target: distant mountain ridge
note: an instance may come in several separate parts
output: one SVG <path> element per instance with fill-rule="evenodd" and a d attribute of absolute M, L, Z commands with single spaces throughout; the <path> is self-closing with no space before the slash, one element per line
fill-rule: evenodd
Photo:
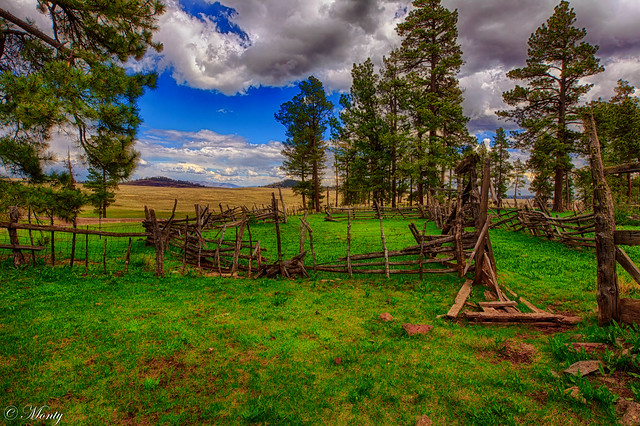
<path fill-rule="evenodd" d="M 235 185 L 226 183 L 192 182 L 180 180 L 176 180 L 168 177 L 159 176 L 157 177 L 144 178 L 124 183 L 122 185 L 143 186 L 162 187 L 185 188 L 205 188 L 210 187 L 233 188 L 238 187 Z"/>

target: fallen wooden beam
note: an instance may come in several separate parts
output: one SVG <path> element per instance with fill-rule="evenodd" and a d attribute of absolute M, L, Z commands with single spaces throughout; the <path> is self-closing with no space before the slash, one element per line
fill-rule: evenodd
<path fill-rule="evenodd" d="M 473 280 L 466 280 L 455 299 L 454 303 L 447 314 L 447 318 L 453 319 L 457 317 L 471 293 L 471 291 Z"/>

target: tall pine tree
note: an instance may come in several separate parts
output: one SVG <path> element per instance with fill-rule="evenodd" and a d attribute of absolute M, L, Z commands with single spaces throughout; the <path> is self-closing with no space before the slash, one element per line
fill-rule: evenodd
<path fill-rule="evenodd" d="M 146 87 L 155 85 L 155 75 L 127 73 L 121 63 L 131 58 L 141 58 L 149 47 L 158 50 L 162 47 L 151 40 L 157 17 L 165 10 L 160 0 L 119 0 L 108 2 L 100 0 L 73 1 L 69 0 L 40 0 L 33 13 L 43 13 L 51 22 L 51 30 L 46 32 L 35 26 L 33 16 L 16 16 L 4 8 L 0 8 L 0 99 L 0 163 L 14 175 L 23 177 L 34 183 L 56 180 L 57 176 L 45 174 L 44 162 L 53 158 L 47 153 L 49 139 L 52 131 L 76 126 L 78 137 L 77 141 L 90 168 L 99 169 L 117 181 L 129 175 L 135 164 L 136 155 L 133 149 L 133 140 L 140 122 L 136 101 Z M 1 187 L 6 188 L 17 183 L 5 181 Z"/>
<path fill-rule="evenodd" d="M 457 27 L 458 13 L 442 6 L 440 0 L 414 0 L 412 9 L 404 22 L 397 26 L 396 31 L 402 38 L 402 44 L 399 50 L 399 59 L 402 65 L 402 70 L 406 73 L 410 91 L 409 101 L 411 108 L 415 138 L 411 155 L 415 158 L 416 175 L 419 203 L 424 203 L 424 187 L 441 186 L 444 182 L 445 170 L 453 165 L 459 155 L 458 148 L 469 140 L 466 128 L 467 119 L 462 113 L 462 94 L 456 77 L 463 63 L 461 50 L 457 40 L 458 34 Z"/>
<path fill-rule="evenodd" d="M 534 160 L 529 162 L 536 175 L 534 182 L 539 192 L 545 191 L 549 186 L 548 180 L 553 177 L 553 189 L 554 211 L 560 211 L 564 209 L 563 191 L 571 163 L 570 155 L 578 150 L 576 143 L 580 140 L 572 125 L 580 122 L 576 110 L 582 96 L 588 92 L 593 85 L 580 84 L 580 79 L 604 71 L 595 55 L 599 48 L 583 41 L 588 31 L 574 27 L 576 16 L 568 1 L 563 0 L 556 7 L 553 15 L 530 36 L 528 43 L 528 56 L 525 67 L 512 70 L 506 75 L 511 79 L 528 82 L 526 86 L 517 85 L 514 89 L 503 93 L 504 102 L 515 108 L 498 113 L 515 121 L 525 130 L 517 136 L 518 147 L 530 149 Z"/>
<path fill-rule="evenodd" d="M 300 82 L 298 86 L 301 92 L 291 100 L 282 104 L 279 111 L 275 115 L 275 119 L 286 127 L 286 137 L 285 148 L 282 152 L 285 157 L 285 161 L 282 167 L 290 176 L 305 178 L 308 169 L 311 177 L 310 190 L 312 208 L 317 212 L 321 211 L 320 201 L 322 196 L 320 188 L 327 148 L 324 136 L 332 120 L 333 104 L 328 100 L 322 83 L 315 76 L 310 76 L 307 80 Z M 304 191 L 308 190 L 299 184 L 296 189 Z"/>

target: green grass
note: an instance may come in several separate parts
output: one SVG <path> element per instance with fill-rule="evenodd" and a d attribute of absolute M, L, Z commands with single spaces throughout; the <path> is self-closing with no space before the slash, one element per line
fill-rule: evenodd
<path fill-rule="evenodd" d="M 563 394 L 572 381 L 553 375 L 569 362 L 558 346 L 577 333 L 595 333 L 595 253 L 591 250 L 580 251 L 518 233 L 491 231 L 501 283 L 542 307 L 581 315 L 585 320 L 576 328 L 552 335 L 527 327 L 495 327 L 452 324 L 436 317 L 447 312 L 463 281 L 454 276 L 393 276 L 389 281 L 377 275 L 351 279 L 343 275 L 318 274 L 307 280 L 268 280 L 230 279 L 202 276 L 191 270 L 184 276 L 176 272 L 179 260 L 169 258 L 167 278 L 161 279 L 152 276 L 153 251 L 137 241 L 129 275 L 118 276 L 120 251 L 113 254 L 108 275 L 101 274 L 101 265 L 71 270 L 67 267 L 14 270 L 9 259 L 0 264 L 0 406 L 46 405 L 61 413 L 66 424 L 243 424 L 247 423 L 292 424 L 414 424 L 418 416 L 427 415 L 437 424 L 614 424 L 609 394 L 595 384 L 579 384 L 589 398 L 582 404 Z M 318 262 L 327 262 L 345 254 L 347 224 L 322 222 L 322 216 L 310 216 Z M 354 254 L 381 249 L 378 221 L 353 223 Z M 385 231 L 390 250 L 412 244 L 405 220 L 385 221 Z M 285 258 L 298 253 L 300 220 L 295 218 L 282 228 Z M 525 342 L 536 348 L 530 363 L 511 362 L 506 349 Z M 274 255 L 273 225 L 252 225 L 252 236 Z M 404 322 L 433 324 L 432 334 L 408 338 L 401 327 Z M 379 322 L 379 313 L 390 312 L 395 321 Z M 629 250 L 631 256 L 638 262 L 638 252 Z"/>

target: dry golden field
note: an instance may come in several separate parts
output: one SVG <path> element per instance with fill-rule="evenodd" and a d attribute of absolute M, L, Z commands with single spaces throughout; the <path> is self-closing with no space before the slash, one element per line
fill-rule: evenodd
<path fill-rule="evenodd" d="M 107 217 L 118 218 L 135 218 L 144 217 L 144 209 L 145 205 L 156 210 L 160 216 L 170 212 L 174 203 L 174 199 L 178 199 L 177 213 L 182 216 L 194 213 L 194 204 L 207 205 L 212 209 L 219 210 L 219 203 L 224 207 L 244 206 L 252 208 L 255 202 L 258 206 L 271 204 L 271 194 L 275 193 L 279 199 L 278 189 L 266 188 L 181 188 L 121 185 L 116 193 L 116 201 L 107 210 Z M 292 188 L 281 189 L 286 208 L 290 208 L 302 205 L 301 198 L 293 193 Z M 87 208 L 82 216 L 86 217 L 95 216 L 91 208 Z"/>

